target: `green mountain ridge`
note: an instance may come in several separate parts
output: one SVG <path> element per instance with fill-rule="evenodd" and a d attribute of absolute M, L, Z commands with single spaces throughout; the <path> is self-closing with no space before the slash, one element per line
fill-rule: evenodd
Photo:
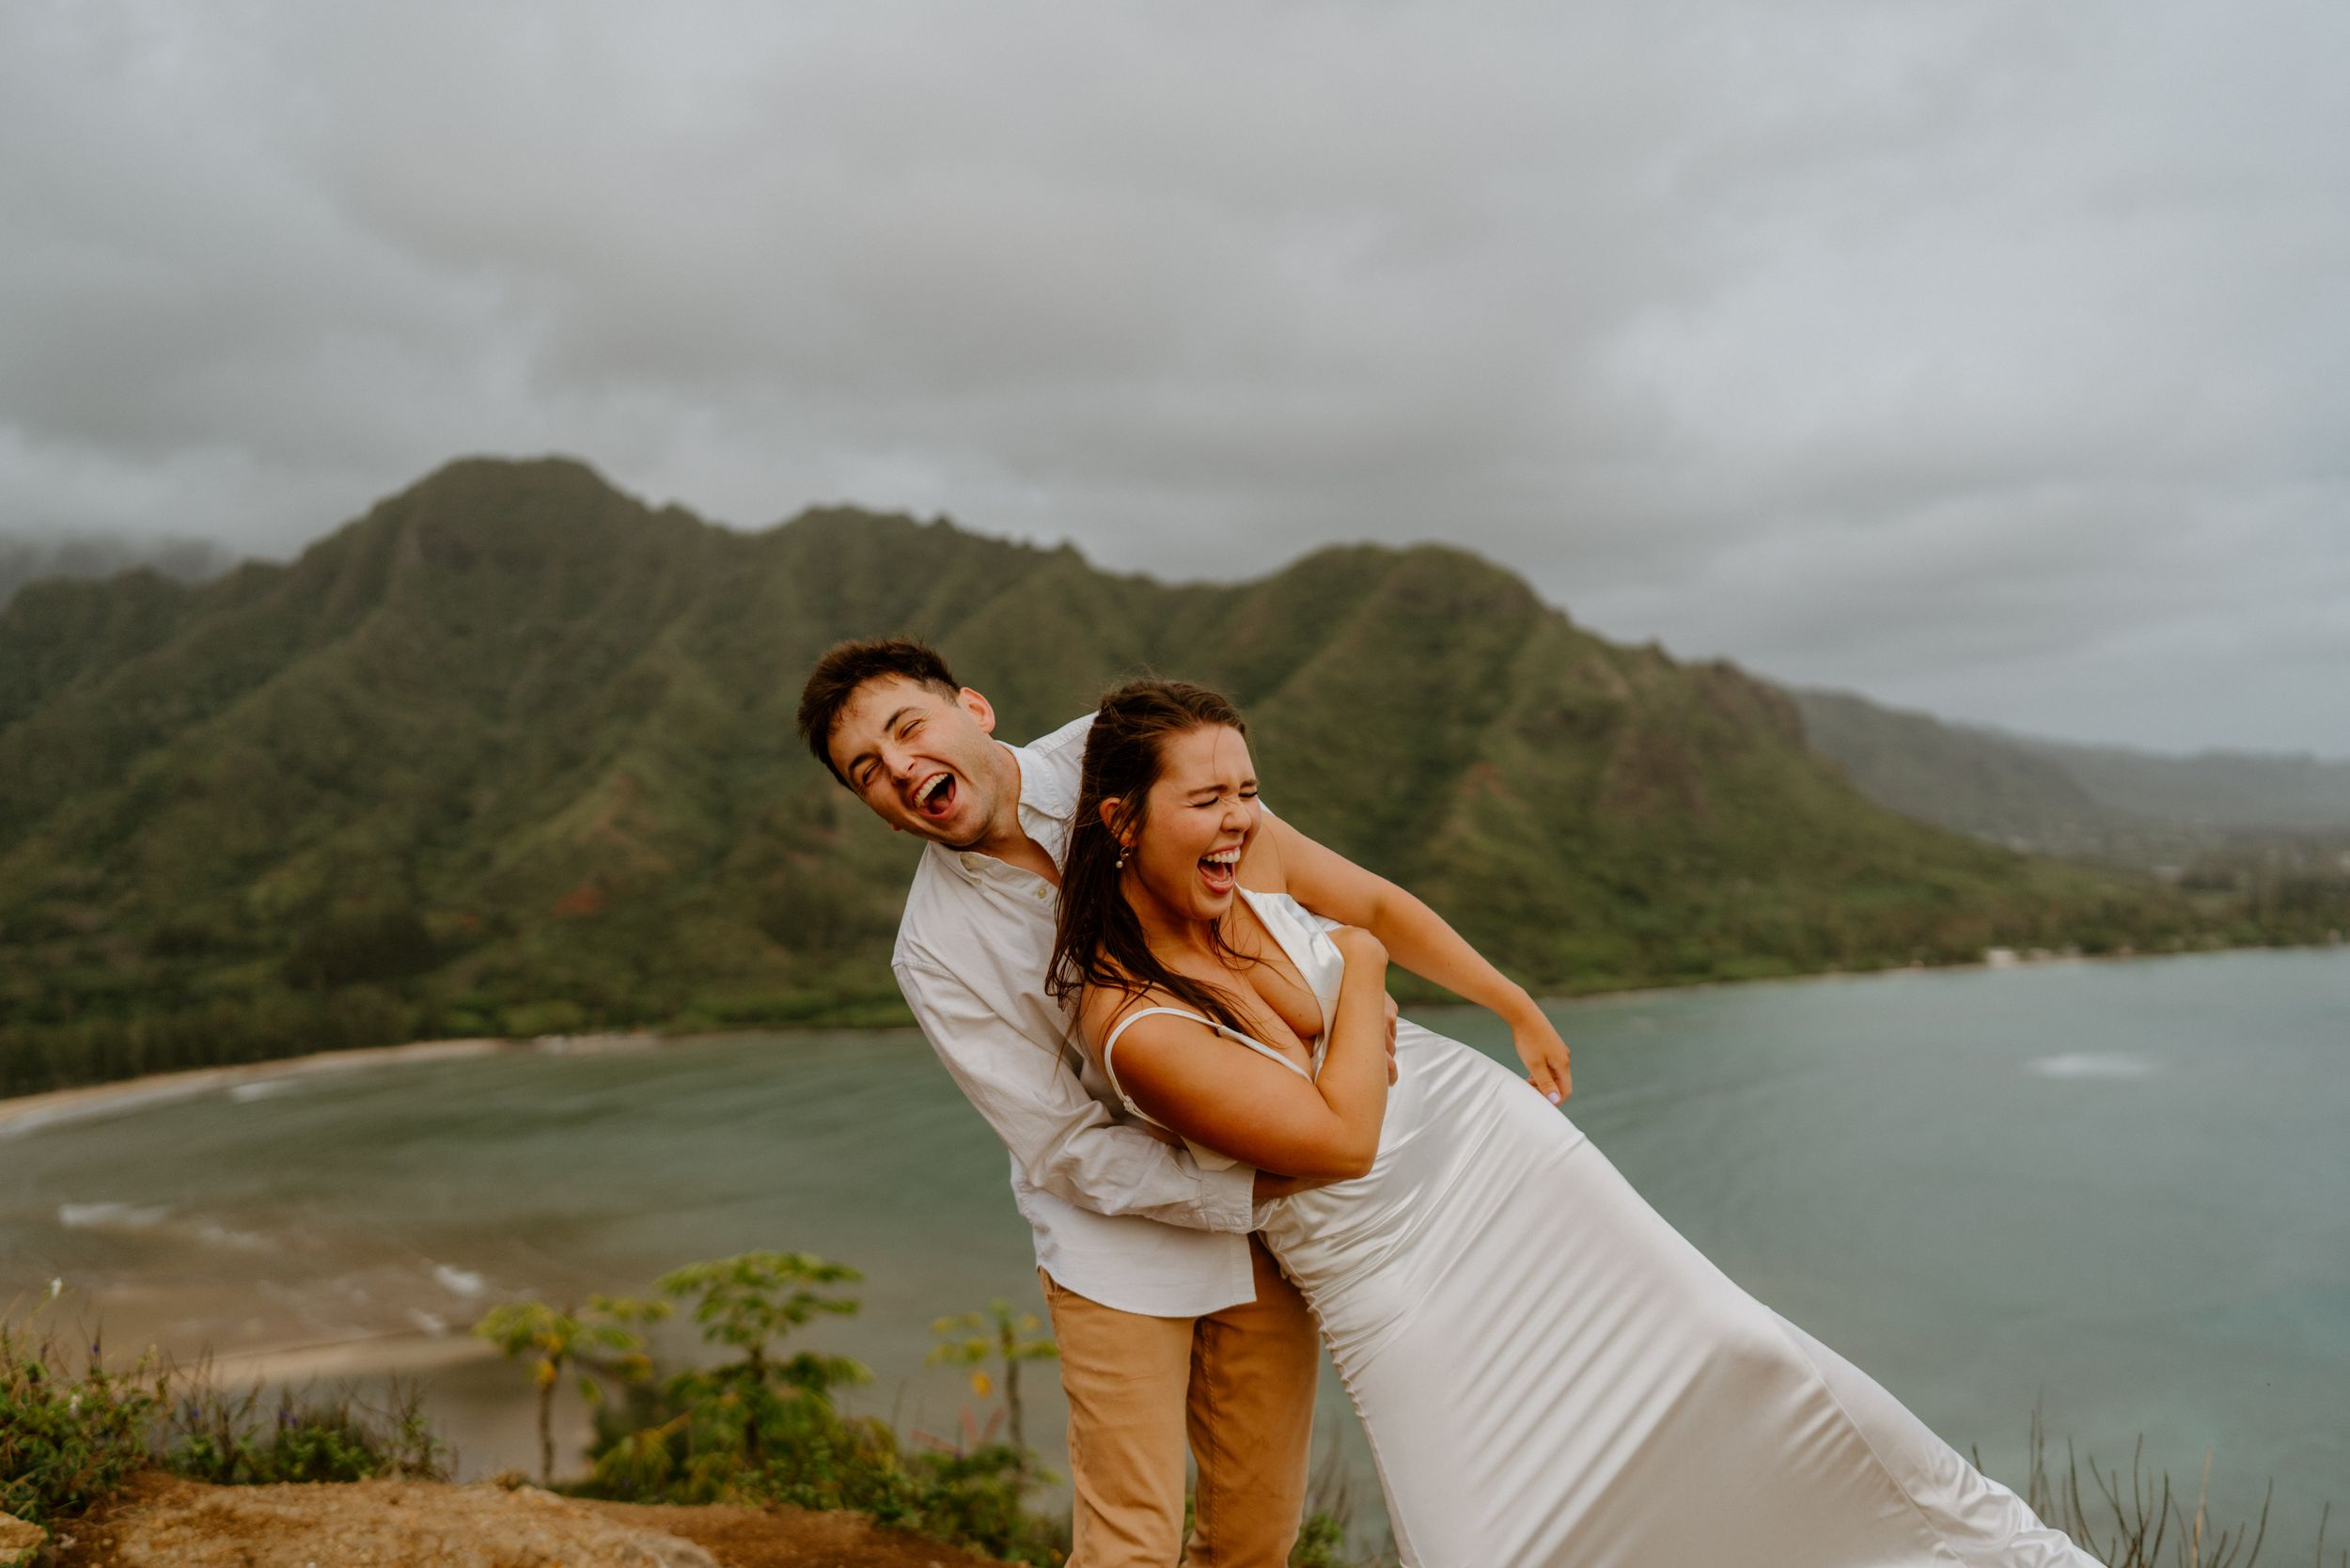
<path fill-rule="evenodd" d="M 1891 708 L 1848 692 L 1791 691 L 1813 747 L 1843 767 L 1858 789 L 1879 803 L 1908 816 L 2019 849 L 2149 866 L 2215 854 L 2291 855 L 2295 847 L 2350 839 L 2350 762 L 2302 755 L 2208 751 L 2184 756 L 2069 743 L 1942 720 L 1925 713 Z"/>
<path fill-rule="evenodd" d="M 150 573 L 28 585 L 0 616 L 0 1092 L 212 1060 L 410 1037 L 650 1024 L 678 1028 L 901 1017 L 885 958 L 915 846 L 885 832 L 801 750 L 791 724 L 802 675 L 839 637 L 901 632 L 934 640 L 1020 740 L 1083 712 L 1111 679 L 1147 668 L 1216 683 L 1246 707 L 1269 800 L 1301 827 L 1419 891 L 1529 984 L 1564 991 L 1974 957 L 1986 945 L 2142 947 L 2277 935 L 2141 880 L 2025 857 L 1885 810 L 1809 746 L 1795 700 L 1725 663 L 1690 665 L 1590 635 L 1502 568 L 1449 547 L 1338 546 L 1240 585 L 1172 585 L 1099 571 L 1072 548 L 1039 549 L 905 517 L 825 508 L 751 534 L 626 497 L 582 463 L 459 461 L 279 565 L 256 563 L 193 586 Z"/>

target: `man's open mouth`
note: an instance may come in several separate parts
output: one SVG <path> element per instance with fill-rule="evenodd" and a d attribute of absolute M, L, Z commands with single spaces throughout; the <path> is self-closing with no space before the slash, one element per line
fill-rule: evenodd
<path fill-rule="evenodd" d="M 930 820 L 942 820 L 952 812 L 958 794 L 957 783 L 952 773 L 941 772 L 925 781 L 916 791 L 914 799 L 917 813 Z"/>
<path fill-rule="evenodd" d="M 1201 878 L 1211 892 L 1219 893 L 1231 891 L 1236 883 L 1236 866 L 1242 853 L 1242 846 L 1234 845 L 1200 857 L 1199 863 Z"/>

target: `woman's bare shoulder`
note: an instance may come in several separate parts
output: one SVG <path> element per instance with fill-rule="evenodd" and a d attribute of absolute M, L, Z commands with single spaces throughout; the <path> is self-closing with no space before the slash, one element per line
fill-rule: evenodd
<path fill-rule="evenodd" d="M 1138 985 L 1131 989 L 1100 983 L 1087 985 L 1080 993 L 1076 1010 L 1080 1035 L 1089 1052 L 1099 1060 L 1104 1043 L 1123 1018 L 1146 1008 L 1168 1005 L 1172 998 L 1156 987 Z"/>
<path fill-rule="evenodd" d="M 1284 894 L 1290 891 L 1288 870 L 1283 851 L 1283 840 L 1293 832 L 1260 800 L 1259 807 L 1262 819 L 1258 832 L 1252 837 L 1236 868 L 1236 879 L 1243 887 L 1261 894 Z"/>
<path fill-rule="evenodd" d="M 1116 1038 L 1122 1061 L 1132 1058 L 1134 1043 L 1148 1043 L 1149 1047 L 1175 1047 L 1204 1037 L 1218 1038 L 1226 1032 L 1222 1027 L 1198 1010 L 1193 1003 L 1160 986 L 1141 985 L 1128 993 L 1110 986 L 1089 986 L 1078 1004 L 1079 1033 L 1086 1051 L 1098 1065 L 1103 1059 L 1106 1043 Z M 1133 1029 L 1123 1028 L 1131 1021 Z"/>

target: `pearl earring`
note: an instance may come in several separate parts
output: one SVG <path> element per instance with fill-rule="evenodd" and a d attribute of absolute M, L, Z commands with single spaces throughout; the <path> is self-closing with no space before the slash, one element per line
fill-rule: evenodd
<path fill-rule="evenodd" d="M 1117 869 L 1122 869 L 1126 862 L 1126 855 L 1122 847 L 1116 860 L 1115 865 Z"/>

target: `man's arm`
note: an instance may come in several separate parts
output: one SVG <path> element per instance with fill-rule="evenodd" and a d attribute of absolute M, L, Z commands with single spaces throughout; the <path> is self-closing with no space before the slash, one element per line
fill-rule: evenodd
<path fill-rule="evenodd" d="M 898 982 L 933 1049 L 964 1093 L 1001 1138 L 1032 1185 L 1095 1213 L 1137 1215 L 1192 1229 L 1237 1233 L 1251 1231 L 1257 1172 L 1245 1166 L 1205 1171 L 1183 1152 L 1134 1126 L 1119 1123 L 1084 1090 L 1058 1049 L 1031 1039 L 986 1005 L 967 983 L 917 953 L 901 952 L 893 965 Z"/>

